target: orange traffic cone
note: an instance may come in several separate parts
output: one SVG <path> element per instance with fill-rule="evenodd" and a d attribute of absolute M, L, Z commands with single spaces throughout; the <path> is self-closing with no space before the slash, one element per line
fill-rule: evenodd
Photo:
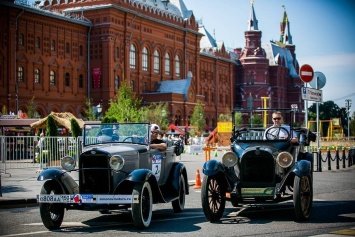
<path fill-rule="evenodd" d="M 194 189 L 200 189 L 201 187 L 201 182 L 200 173 L 199 169 L 197 169 L 196 174 L 196 179 Z"/>

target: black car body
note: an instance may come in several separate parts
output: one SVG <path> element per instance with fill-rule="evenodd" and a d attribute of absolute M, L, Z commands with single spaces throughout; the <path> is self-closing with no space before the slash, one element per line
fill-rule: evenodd
<path fill-rule="evenodd" d="M 45 181 L 38 199 L 42 221 L 48 229 L 55 229 L 60 227 L 64 216 L 64 209 L 72 209 L 95 210 L 106 213 L 110 210 L 131 208 L 132 216 L 135 225 L 139 228 L 145 228 L 149 226 L 152 218 L 152 204 L 172 202 L 173 209 L 176 213 L 183 211 L 185 202 L 185 195 L 189 193 L 186 169 L 183 164 L 175 161 L 177 155 L 180 155 L 181 144 L 178 142 L 163 152 L 156 149 L 150 149 L 149 143 L 150 139 L 150 125 L 145 123 L 126 123 L 124 124 L 85 124 L 83 131 L 83 151 L 80 155 L 77 167 L 73 157 L 66 156 L 62 158 L 62 169 L 47 169 L 40 173 L 38 180 Z M 68 172 L 78 172 L 79 179 L 77 183 Z"/>
<path fill-rule="evenodd" d="M 297 220 L 304 220 L 308 219 L 311 211 L 313 196 L 313 155 L 304 151 L 304 147 L 309 145 L 310 141 L 315 141 L 317 136 L 305 128 L 298 128 L 283 126 L 275 134 L 288 133 L 288 139 L 280 139 L 267 129 L 245 128 L 233 128 L 231 140 L 231 151 L 225 153 L 221 162 L 217 160 L 211 160 L 205 163 L 203 167 L 204 178 L 202 184 L 201 197 L 203 210 L 207 219 L 211 222 L 217 221 L 222 217 L 224 210 L 226 201 L 230 201 L 234 207 L 240 204 L 245 204 L 276 203 L 293 199 L 294 203 L 294 208 Z M 292 135 L 297 135 L 298 139 L 298 143 L 291 143 L 290 139 Z"/>

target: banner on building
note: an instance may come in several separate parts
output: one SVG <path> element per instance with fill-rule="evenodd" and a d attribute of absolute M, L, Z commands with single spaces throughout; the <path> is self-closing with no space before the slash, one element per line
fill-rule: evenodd
<path fill-rule="evenodd" d="M 101 68 L 93 68 L 92 70 L 93 86 L 94 90 L 96 88 L 101 88 Z"/>

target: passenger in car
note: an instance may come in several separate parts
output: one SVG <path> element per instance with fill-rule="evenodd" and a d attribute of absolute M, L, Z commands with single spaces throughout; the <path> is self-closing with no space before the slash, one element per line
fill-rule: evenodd
<path fill-rule="evenodd" d="M 264 136 L 264 140 L 268 138 L 266 138 L 267 131 L 270 131 L 267 133 L 271 134 L 276 133 L 274 134 L 278 134 L 277 140 L 278 139 L 288 139 L 288 134 L 281 130 L 274 129 L 276 131 L 274 132 L 273 132 L 273 128 L 282 127 L 283 127 L 290 133 L 292 137 L 290 140 L 293 143 L 297 143 L 298 141 L 297 134 L 294 133 L 296 132 L 291 132 L 289 126 L 282 125 L 283 119 L 282 113 L 280 111 L 276 111 L 272 113 L 272 119 L 274 124 L 270 127 L 265 130 Z"/>
<path fill-rule="evenodd" d="M 167 149 L 167 145 L 163 140 L 159 139 L 158 140 L 158 136 L 160 132 L 160 127 L 156 124 L 151 124 L 151 143 L 150 148 L 157 149 L 159 149 L 161 151 L 165 151 Z"/>

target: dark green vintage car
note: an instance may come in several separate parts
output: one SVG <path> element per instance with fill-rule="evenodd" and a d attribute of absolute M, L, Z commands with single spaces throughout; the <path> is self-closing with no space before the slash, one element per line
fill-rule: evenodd
<path fill-rule="evenodd" d="M 181 145 L 178 141 L 165 151 L 160 151 L 156 149 L 150 149 L 151 125 L 146 123 L 125 123 L 123 124 L 85 124 L 83 131 L 83 151 L 78 159 L 78 166 L 74 157 L 67 156 L 62 158 L 62 169 L 48 169 L 41 172 L 38 177 L 38 181 L 45 181 L 38 197 L 42 221 L 46 228 L 51 229 L 59 228 L 62 223 L 65 209 L 95 210 L 108 214 L 110 210 L 125 209 L 130 209 L 135 226 L 139 228 L 146 228 L 151 224 L 153 204 L 171 202 L 174 212 L 178 213 L 183 211 L 185 203 L 185 195 L 189 193 L 188 180 L 185 165 L 176 161 L 176 156 L 181 154 Z M 73 179 L 69 172 L 77 172 L 78 181 Z"/>
<path fill-rule="evenodd" d="M 311 141 L 315 141 L 316 135 L 305 128 L 298 128 L 287 126 L 282 126 L 271 129 L 243 128 L 237 129 L 233 126 L 231 141 L 231 151 L 225 153 L 221 162 L 217 160 L 210 160 L 204 164 L 203 169 L 204 178 L 202 183 L 201 196 L 203 210 L 206 217 L 210 222 L 218 221 L 222 217 L 225 207 L 226 201 L 230 201 L 233 206 L 240 204 L 257 204 L 276 203 L 293 199 L 295 212 L 297 220 L 304 220 L 308 219 L 311 212 L 313 197 L 313 155 L 304 151 L 304 147 L 309 145 Z M 295 134 L 298 138 L 298 143 L 290 143 L 291 134 Z M 280 139 L 282 133 L 286 138 Z"/>

